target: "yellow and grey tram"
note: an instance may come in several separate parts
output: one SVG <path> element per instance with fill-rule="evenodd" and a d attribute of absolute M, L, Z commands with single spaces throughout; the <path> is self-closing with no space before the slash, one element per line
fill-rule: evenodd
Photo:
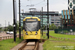
<path fill-rule="evenodd" d="M 23 19 L 23 39 L 40 39 L 41 34 L 40 25 L 40 19 L 37 17 L 25 17 L 27 18 Z"/>

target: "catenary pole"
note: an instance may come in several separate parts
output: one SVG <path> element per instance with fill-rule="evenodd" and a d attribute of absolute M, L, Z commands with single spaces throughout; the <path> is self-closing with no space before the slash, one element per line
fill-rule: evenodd
<path fill-rule="evenodd" d="M 19 1 L 19 39 L 21 39 L 21 21 L 20 10 L 20 0 Z"/>
<path fill-rule="evenodd" d="M 49 0 L 47 0 L 47 34 L 49 40 Z"/>
<path fill-rule="evenodd" d="M 14 31 L 13 29 L 14 33 L 14 42 L 16 42 L 16 28 L 17 16 L 17 11 L 16 4 L 16 0 L 13 0 L 13 25 Z"/>

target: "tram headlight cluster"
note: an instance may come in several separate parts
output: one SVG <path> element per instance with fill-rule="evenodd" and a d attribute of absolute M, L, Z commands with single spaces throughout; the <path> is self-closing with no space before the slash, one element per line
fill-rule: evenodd
<path fill-rule="evenodd" d="M 39 34 L 37 33 L 36 31 L 35 35 Z"/>
<path fill-rule="evenodd" d="M 27 35 L 28 35 L 27 31 L 26 34 Z"/>

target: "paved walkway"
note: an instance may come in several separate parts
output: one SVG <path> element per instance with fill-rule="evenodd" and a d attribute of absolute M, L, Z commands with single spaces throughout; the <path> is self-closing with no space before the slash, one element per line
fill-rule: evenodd
<path fill-rule="evenodd" d="M 41 43 L 39 43 L 39 50 L 43 50 L 43 42 Z"/>

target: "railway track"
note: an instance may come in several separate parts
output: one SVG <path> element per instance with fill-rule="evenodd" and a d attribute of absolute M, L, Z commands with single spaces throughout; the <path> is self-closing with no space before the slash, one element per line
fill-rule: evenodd
<path fill-rule="evenodd" d="M 39 41 L 38 40 L 36 41 L 26 41 L 24 45 L 19 48 L 18 50 L 38 50 L 39 48 Z"/>

